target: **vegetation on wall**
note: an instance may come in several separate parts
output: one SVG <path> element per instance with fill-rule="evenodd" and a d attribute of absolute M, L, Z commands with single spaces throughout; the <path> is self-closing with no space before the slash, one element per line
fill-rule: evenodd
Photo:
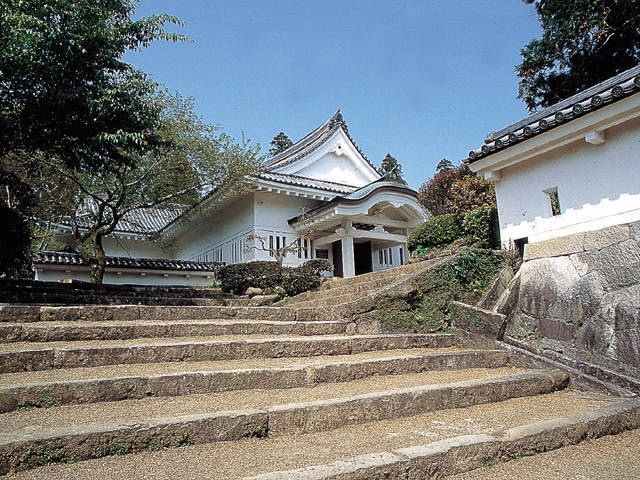
<path fill-rule="evenodd" d="M 379 299 L 379 316 L 383 329 L 391 331 L 414 331 L 420 333 L 425 333 L 448 330 L 456 313 L 456 307 L 451 303 L 456 300 L 468 303 L 474 303 L 481 299 L 493 281 L 497 273 L 508 260 L 508 253 L 493 250 L 469 248 L 463 251 L 454 258 L 433 269 L 429 270 L 418 279 L 416 291 L 404 298 Z"/>

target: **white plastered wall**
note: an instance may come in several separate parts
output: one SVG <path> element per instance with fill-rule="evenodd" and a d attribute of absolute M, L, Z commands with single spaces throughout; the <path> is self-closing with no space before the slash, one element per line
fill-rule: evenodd
<path fill-rule="evenodd" d="M 606 130 L 604 143 L 597 145 L 588 143 L 583 139 L 538 157 L 502 170 L 500 180 L 495 183 L 501 229 L 501 238 L 504 245 L 516 239 L 528 237 L 529 243 L 585 231 L 595 230 L 617 224 L 640 220 L 640 123 L 639 119 L 634 120 Z M 544 192 L 557 187 L 562 215 L 552 216 L 549 195 Z"/>

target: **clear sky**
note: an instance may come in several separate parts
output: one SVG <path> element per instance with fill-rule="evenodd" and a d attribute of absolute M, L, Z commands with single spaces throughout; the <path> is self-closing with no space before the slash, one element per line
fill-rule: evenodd
<path fill-rule="evenodd" d="M 444 156 L 456 164 L 472 149 L 481 145 L 487 132 L 497 130 L 528 115 L 522 101 L 516 99 L 518 80 L 514 72 L 521 47 L 541 34 L 533 6 L 515 0 L 142 0 L 137 14 L 169 13 L 182 19 L 186 25 L 169 29 L 189 36 L 195 42 L 182 44 L 158 42 L 139 53 L 129 54 L 125 59 L 170 89 L 195 98 L 197 112 L 209 123 L 219 124 L 229 134 L 239 139 L 242 135 L 261 145 L 265 155 L 272 137 L 283 130 L 294 142 L 327 120 L 340 108 L 348 124 L 350 134 L 370 161 L 378 167 L 387 152 L 398 158 L 409 186 L 415 188 L 432 176 L 436 165 Z"/>

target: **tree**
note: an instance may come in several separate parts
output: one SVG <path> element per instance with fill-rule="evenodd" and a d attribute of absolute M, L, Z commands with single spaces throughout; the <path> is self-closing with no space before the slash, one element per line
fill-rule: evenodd
<path fill-rule="evenodd" d="M 609 78 L 640 63 L 640 0 L 522 0 L 526 3 L 534 5 L 542 28 L 542 37 L 532 41 L 521 50 L 522 62 L 515 68 L 520 81 L 518 98 L 522 99 L 531 113 L 539 108 L 544 108 Z"/>
<path fill-rule="evenodd" d="M 284 151 L 293 145 L 293 143 L 289 137 L 283 132 L 279 132 L 272 140 L 270 143 L 271 147 L 268 152 L 268 156 L 272 157 Z"/>
<path fill-rule="evenodd" d="M 18 212 L 25 219 L 37 218 L 43 212 L 59 215 L 68 209 L 70 179 L 103 174 L 110 169 L 126 168 L 140 156 L 161 145 L 163 139 L 158 133 L 161 121 L 161 106 L 155 103 L 156 84 L 144 74 L 120 60 L 126 51 L 143 49 L 156 39 L 176 41 L 187 40 L 184 36 L 166 32 L 165 24 L 182 24 L 177 18 L 164 14 L 132 20 L 138 0 L 111 0 L 104 2 L 88 2 L 80 0 L 51 0 L 45 1 L 7 0 L 0 3 L 0 187 L 2 204 Z M 60 176 L 59 167 L 74 176 Z M 51 193 L 57 189 L 66 193 L 57 197 Z"/>
<path fill-rule="evenodd" d="M 402 180 L 402 168 L 396 158 L 391 155 L 392 154 L 387 153 L 385 157 L 382 161 L 380 166 L 378 170 L 381 175 L 386 177 L 393 178 L 398 180 Z"/>
<path fill-rule="evenodd" d="M 313 215 L 309 215 L 306 207 L 301 207 L 301 213 L 296 219 L 303 228 L 299 230 L 298 237 L 287 243 L 284 237 L 272 237 L 268 240 L 263 236 L 252 234 L 248 235 L 245 240 L 245 251 L 255 250 L 269 253 L 269 256 L 273 257 L 281 270 L 284 259 L 287 254 L 297 254 L 303 252 L 310 247 L 308 240 L 316 231 L 316 227 L 313 220 Z"/>
<path fill-rule="evenodd" d="M 66 195 L 69 215 L 58 220 L 71 225 L 75 246 L 90 266 L 90 279 L 92 283 L 102 283 L 107 258 L 103 246 L 104 237 L 114 232 L 121 220 L 131 218 L 135 213 L 154 208 L 170 209 L 181 212 L 196 206 L 203 198 L 207 198 L 207 208 L 226 195 L 239 192 L 247 184 L 249 176 L 257 171 L 260 161 L 257 155 L 258 148 L 250 146 L 248 142 L 238 143 L 215 127 L 205 123 L 193 112 L 193 100 L 160 91 L 152 102 L 161 106 L 160 127 L 157 132 L 161 140 L 160 147 L 135 156 L 135 152 L 126 153 L 132 158 L 131 162 L 116 164 L 105 164 L 98 168 L 83 170 L 71 167 L 59 157 L 47 157 L 42 161 L 50 170 L 70 184 Z"/>
<path fill-rule="evenodd" d="M 454 167 L 453 163 L 449 160 L 445 158 L 442 158 L 439 162 L 436 167 L 436 172 L 439 172 L 445 170 L 453 169 Z"/>
<path fill-rule="evenodd" d="M 419 189 L 419 202 L 421 206 L 434 216 L 449 213 L 453 213 L 451 209 L 452 208 L 450 194 L 451 186 L 457 181 L 467 176 L 473 174 L 465 164 L 457 167 L 440 170 L 433 177 L 422 184 Z"/>

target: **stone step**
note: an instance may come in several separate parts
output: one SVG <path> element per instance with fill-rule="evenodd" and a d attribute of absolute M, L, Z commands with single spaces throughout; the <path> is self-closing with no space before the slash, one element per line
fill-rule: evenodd
<path fill-rule="evenodd" d="M 240 359 L 245 358 L 263 358 L 353 354 L 368 351 L 408 348 L 449 347 L 456 341 L 453 334 L 387 334 L 378 335 L 306 336 L 277 337 L 242 335 L 222 337 L 159 338 L 149 339 L 27 343 L 0 344 L 0 373 L 59 368 L 91 367 L 116 364 L 173 362 Z"/>
<path fill-rule="evenodd" d="M 323 283 L 320 289 L 331 289 L 347 285 L 352 286 L 382 278 L 398 280 L 413 275 L 417 274 L 434 267 L 452 258 L 452 256 L 444 256 L 423 261 L 374 272 L 367 273 L 350 278 L 335 278 L 328 282 Z"/>
<path fill-rule="evenodd" d="M 304 322 L 272 320 L 232 320 L 170 320 L 158 321 L 144 320 L 92 322 L 86 321 L 11 323 L 0 324 L 0 342 L 46 342 L 57 341 L 129 339 L 151 337 L 180 337 L 249 334 L 276 335 L 320 335 L 345 333 L 348 324 L 340 321 L 326 321 Z"/>
<path fill-rule="evenodd" d="M 75 461 L 115 454 L 180 445 L 237 440 L 249 437 L 300 434 L 330 430 L 344 426 L 417 415 L 436 410 L 461 408 L 519 397 L 543 394 L 566 388 L 569 376 L 559 371 L 529 371 L 510 368 L 485 370 L 464 370 L 377 377 L 337 384 L 324 384 L 309 388 L 282 390 L 257 390 L 177 397 L 166 399 L 147 399 L 49 408 L 44 416 L 36 409 L 5 413 L 0 416 L 0 474 L 32 467 L 41 462 Z"/>
<path fill-rule="evenodd" d="M 295 308 L 278 307 L 220 306 L 163 306 L 117 305 L 65 306 L 57 307 L 53 306 L 19 305 L 0 304 L 0 323 L 5 322 L 73 321 L 90 321 L 95 322 L 112 320 L 117 321 L 146 320 L 184 320 L 207 319 L 231 319 L 296 321 L 296 315 Z"/>
<path fill-rule="evenodd" d="M 199 394 L 248 389 L 277 389 L 307 387 L 330 382 L 345 382 L 375 375 L 398 375 L 436 370 L 505 367 L 508 362 L 508 354 L 502 351 L 490 350 L 467 350 L 452 347 L 445 349 L 422 349 L 377 351 L 351 355 L 291 358 L 261 359 L 209 362 L 121 365 L 105 367 L 67 369 L 6 374 L 0 376 L 0 413 L 22 408 L 115 401 L 139 398 Z"/>
<path fill-rule="evenodd" d="M 330 299 L 339 296 L 347 294 L 359 296 L 359 297 L 366 296 L 387 286 L 391 285 L 397 281 L 393 278 L 379 278 L 371 281 L 363 282 L 353 285 L 346 284 L 330 288 L 324 287 L 319 290 L 314 291 L 304 292 L 294 297 L 289 298 L 277 303 L 278 306 L 296 307 L 299 303 L 314 300 Z M 328 284 L 333 282 L 324 282 Z"/>

